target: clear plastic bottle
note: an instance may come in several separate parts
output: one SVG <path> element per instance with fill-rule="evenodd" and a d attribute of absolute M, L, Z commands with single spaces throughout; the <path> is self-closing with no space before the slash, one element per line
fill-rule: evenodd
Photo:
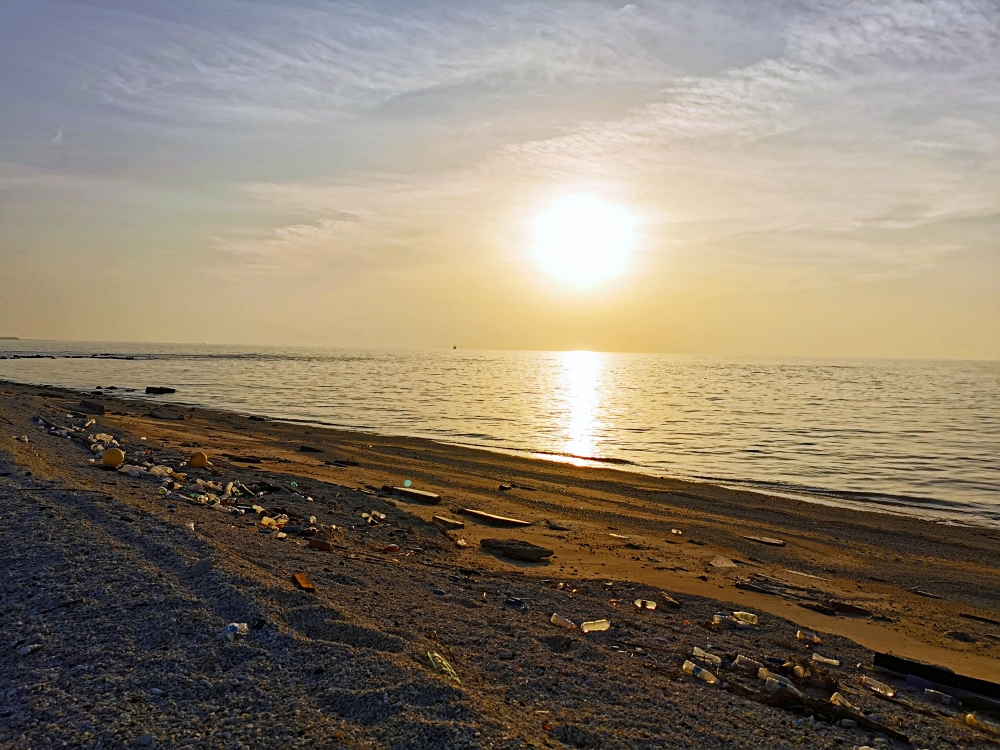
<path fill-rule="evenodd" d="M 840 666 L 841 664 L 840 660 L 825 657 L 815 652 L 812 655 L 812 660 L 816 662 L 832 666 Z"/>
<path fill-rule="evenodd" d="M 557 613 L 553 613 L 551 617 L 550 622 L 555 625 L 568 629 L 576 629 L 576 624 Z"/>
<path fill-rule="evenodd" d="M 739 654 L 732 664 L 734 668 L 755 673 L 764 668 L 763 664 L 751 658 Z"/>
<path fill-rule="evenodd" d="M 740 621 L 753 625 L 759 624 L 759 617 L 755 614 L 743 611 L 733 611 L 733 617 Z"/>
<path fill-rule="evenodd" d="M 709 653 L 696 646 L 693 649 L 693 656 L 716 667 L 721 666 L 722 660 L 719 656 Z"/>
<path fill-rule="evenodd" d="M 767 679 L 765 683 L 765 688 L 768 692 L 775 693 L 785 693 L 800 697 L 803 695 L 797 688 L 786 682 L 782 682 L 772 677 Z"/>
<path fill-rule="evenodd" d="M 687 659 L 682 666 L 683 672 L 708 683 L 714 685 L 720 684 L 720 680 L 711 672 L 695 664 Z"/>
<path fill-rule="evenodd" d="M 839 692 L 835 692 L 829 699 L 830 703 L 841 707 L 851 711 L 858 712 L 858 709 L 854 706 Z"/>
<path fill-rule="evenodd" d="M 765 681 L 772 679 L 787 684 L 791 684 L 787 677 L 771 671 L 763 667 L 762 666 L 758 672 L 758 678 Z"/>
<path fill-rule="evenodd" d="M 893 698 L 897 695 L 895 689 L 864 674 L 859 680 L 860 684 L 881 695 L 888 698 Z"/>

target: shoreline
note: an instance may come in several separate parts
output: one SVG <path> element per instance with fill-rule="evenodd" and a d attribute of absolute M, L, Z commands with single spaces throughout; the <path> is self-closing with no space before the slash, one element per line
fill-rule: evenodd
<path fill-rule="evenodd" d="M 807 486 L 783 488 L 769 487 L 776 482 L 770 480 L 736 479 L 675 475 L 666 475 L 652 467 L 648 467 L 630 460 L 610 457 L 587 457 L 553 451 L 472 443 L 437 435 L 379 431 L 376 427 L 356 427 L 331 423 L 320 420 L 233 409 L 188 401 L 167 401 L 151 398 L 137 389 L 117 389 L 113 392 L 0 378 L 0 385 L 24 386 L 67 391 L 83 397 L 92 396 L 133 399 L 150 404 L 259 416 L 276 423 L 318 428 L 342 433 L 389 438 L 424 440 L 447 446 L 586 468 L 602 469 L 607 468 L 650 478 L 709 485 L 734 491 L 755 493 L 768 497 L 874 514 L 922 520 L 930 523 L 996 530 L 1000 532 L 1000 518 L 991 518 L 989 509 L 971 510 L 965 505 L 931 497 L 889 495 L 877 492 L 869 493 L 853 490 L 841 490 Z M 860 496 L 865 499 L 855 499 L 844 495 Z"/>
<path fill-rule="evenodd" d="M 1000 569 L 1000 533 L 777 499 L 751 492 L 606 468 L 583 467 L 412 438 L 342 431 L 127 397 L 86 395 L 107 409 L 91 427 L 126 439 L 126 457 L 140 452 L 192 476 L 286 488 L 259 500 L 269 511 L 329 524 L 329 550 L 311 549 L 293 534 L 281 540 L 253 514 L 236 517 L 175 495 L 161 497 L 157 481 L 95 469 L 83 444 L 39 429 L 33 419 L 84 425 L 78 391 L 3 382 L 0 387 L 1 562 L 9 569 L 3 604 L 34 632 L 6 634 L 16 644 L 40 638 L 41 651 L 0 654 L 0 686 L 11 692 L 65 690 L 55 705 L 81 708 L 118 695 L 113 716 L 141 714 L 123 733 L 211 737 L 227 732 L 256 747 L 250 723 L 272 732 L 287 727 L 284 705 L 302 708 L 294 722 L 314 744 L 338 731 L 345 747 L 376 745 L 497 747 L 558 746 L 680 746 L 691 736 L 679 716 L 696 714 L 704 747 L 834 747 L 871 744 L 871 732 L 796 719 L 793 712 L 759 703 L 731 670 L 729 692 L 691 681 L 680 669 L 695 647 L 810 663 L 810 647 L 794 638 L 798 627 L 821 635 L 820 653 L 842 661 L 831 676 L 846 696 L 925 746 L 975 741 L 963 725 L 927 719 L 873 697 L 856 684 L 876 650 L 929 662 L 981 679 L 1000 680 Z M 516 538 L 554 551 L 548 561 L 521 563 L 479 546 L 491 538 Z M 719 629 L 711 620 L 718 611 L 748 610 L 761 616 L 761 626 L 750 631 Z M 550 625 L 552 611 L 578 622 L 604 617 L 613 623 L 606 633 L 584 635 Z M 855 608 L 848 613 L 760 589 L 776 579 L 782 586 Z M 114 687 L 95 696 L 88 681 L 92 653 L 103 653 Z M 405 482 L 440 496 L 440 504 L 426 504 L 381 489 Z M 229 621 L 264 624 L 228 646 L 213 638 Z M 426 653 L 440 652 L 462 677 L 452 685 L 426 666 Z M 523 529 L 500 528 L 463 513 L 468 508 L 529 522 Z M 215 466 L 195 471 L 182 464 L 196 449 L 207 453 Z M 250 713 L 234 725 L 214 714 L 220 704 Z M 293 571 L 305 572 L 317 591 L 305 595 L 290 582 Z M 153 659 L 152 676 L 129 677 L 132 664 Z M 83 679 L 50 676 L 75 663 L 85 672 Z M 175 716 L 205 716 L 197 729 L 173 724 Z M 464 522 L 454 531 L 434 523 L 438 514 Z M 632 599 L 658 601 L 653 613 L 632 607 Z M 374 526 L 360 516 L 376 509 L 386 517 Z M 427 695 L 439 695 L 446 713 L 427 705 Z M 830 682 L 810 688 L 825 702 Z M 150 417 L 158 407 L 179 420 Z"/>

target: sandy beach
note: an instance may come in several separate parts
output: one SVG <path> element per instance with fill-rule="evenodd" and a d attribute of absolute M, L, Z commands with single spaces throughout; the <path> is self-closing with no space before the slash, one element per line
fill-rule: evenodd
<path fill-rule="evenodd" d="M 698 483 L 471 449 L 424 440 L 351 432 L 252 418 L 246 414 L 162 405 L 101 393 L 83 395 L 107 413 L 84 415 L 80 393 L 0 382 L 0 516 L 4 653 L 0 653 L 0 746 L 399 747 L 861 747 L 885 735 L 869 728 L 832 723 L 814 712 L 769 705 L 757 676 L 718 669 L 727 689 L 697 681 L 681 671 L 696 646 L 730 662 L 738 653 L 774 665 L 810 665 L 810 675 L 794 681 L 810 696 L 828 698 L 832 688 L 917 747 L 972 747 L 988 738 L 914 692 L 888 702 L 857 683 L 862 674 L 889 681 L 871 670 L 872 652 L 890 652 L 985 680 L 1000 681 L 1000 531 L 839 508 Z M 185 476 L 184 489 L 160 496 L 160 479 L 97 469 L 84 435 L 113 434 L 132 463 L 169 466 Z M 268 512 L 239 514 L 190 500 L 193 480 L 274 488 L 238 504 L 257 503 Z M 533 564 L 481 548 L 482 539 L 517 539 L 552 550 L 552 556 Z M 711 625 L 714 613 L 757 613 L 760 625 L 741 630 Z M 554 612 L 574 622 L 608 619 L 610 630 L 585 634 L 550 624 Z M 260 524 L 282 514 L 292 528 L 315 527 L 311 538 Z M 530 523 L 503 528 L 469 514 L 470 509 Z M 250 631 L 229 641 L 216 638 L 228 622 L 248 622 Z M 67 439 L 38 428 L 40 416 L 48 425 L 86 427 Z M 427 653 L 443 655 L 461 681 L 433 668 Z M 432 504 L 388 488 L 405 485 L 437 496 Z M 183 465 L 198 450 L 213 464 L 199 471 Z M 819 634 L 819 646 L 795 639 L 799 628 Z M 816 666 L 813 651 L 838 660 L 842 666 Z M 305 593 L 292 580 L 303 572 L 316 589 Z M 635 599 L 655 601 L 656 610 L 638 609 Z M 435 516 L 464 523 L 448 529 Z"/>

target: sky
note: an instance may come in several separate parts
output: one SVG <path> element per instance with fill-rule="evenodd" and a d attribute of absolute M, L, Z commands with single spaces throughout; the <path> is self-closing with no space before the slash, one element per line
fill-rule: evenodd
<path fill-rule="evenodd" d="M 1000 4 L 995 0 L 882 0 L 559 2 L 338 2 L 311 0 L 193 2 L 7 0 L 0 5 L 0 335 L 55 339 L 406 348 L 588 349 L 717 355 L 1000 358 Z M 635 240 L 622 273 L 582 287 L 549 275 L 536 258 L 537 218 L 566 196 L 584 195 L 630 216 Z"/>

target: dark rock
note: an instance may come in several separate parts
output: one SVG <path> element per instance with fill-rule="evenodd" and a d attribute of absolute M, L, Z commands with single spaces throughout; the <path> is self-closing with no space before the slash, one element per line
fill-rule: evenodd
<path fill-rule="evenodd" d="M 147 386 L 145 389 L 145 393 L 155 395 L 172 394 L 176 393 L 176 389 L 169 387 Z"/>
<path fill-rule="evenodd" d="M 103 416 L 106 412 L 105 406 L 95 402 L 84 400 L 80 402 L 80 409 L 84 412 L 88 414 L 100 415 Z"/>
<path fill-rule="evenodd" d="M 302 445 L 297 449 L 301 452 L 310 453 L 320 453 L 325 452 L 321 449 L 306 445 Z"/>
<path fill-rule="evenodd" d="M 160 409 L 155 409 L 147 415 L 153 418 L 163 420 L 169 420 L 184 421 L 185 415 Z"/>

